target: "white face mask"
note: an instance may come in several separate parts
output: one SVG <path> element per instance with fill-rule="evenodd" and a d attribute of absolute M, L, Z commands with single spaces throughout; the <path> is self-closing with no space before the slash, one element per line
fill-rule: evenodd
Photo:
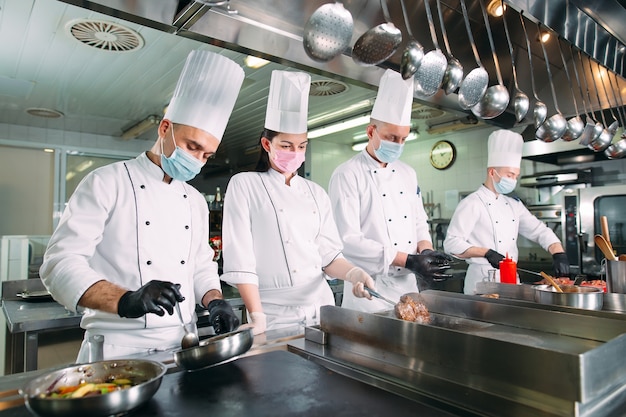
<path fill-rule="evenodd" d="M 517 182 L 518 181 L 507 177 L 502 177 L 495 169 L 494 171 L 498 176 L 501 180 L 498 182 L 494 182 L 494 187 L 497 192 L 501 194 L 507 194 L 511 192 L 515 189 Z"/>

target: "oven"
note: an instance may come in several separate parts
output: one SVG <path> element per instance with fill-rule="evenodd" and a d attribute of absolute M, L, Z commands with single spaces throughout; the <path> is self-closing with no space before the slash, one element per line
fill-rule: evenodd
<path fill-rule="evenodd" d="M 563 239 L 565 250 L 572 268 L 572 273 L 584 274 L 596 278 L 601 275 L 601 262 L 604 256 L 594 243 L 594 235 L 601 234 L 600 218 L 605 215 L 608 219 L 610 240 L 614 250 L 619 254 L 626 253 L 626 237 L 624 227 L 626 223 L 626 185 L 612 185 L 587 188 L 572 189 L 563 191 L 563 206 L 562 219 Z"/>

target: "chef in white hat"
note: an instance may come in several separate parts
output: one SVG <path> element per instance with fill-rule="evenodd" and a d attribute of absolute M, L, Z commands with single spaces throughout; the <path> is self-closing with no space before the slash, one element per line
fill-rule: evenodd
<path fill-rule="evenodd" d="M 332 215 L 329 198 L 322 187 L 298 175 L 298 170 L 304 161 L 307 144 L 307 122 L 310 75 L 301 72 L 285 71 L 272 71 L 264 130 L 260 139 L 261 150 L 256 172 L 245 172 L 234 175 L 229 182 L 223 212 L 223 280 L 237 287 L 249 313 L 250 323 L 255 334 L 286 327 L 318 324 L 320 306 L 336 304 L 326 277 L 342 279 L 355 283 L 355 296 L 372 298 L 364 289 L 364 285 L 374 289 L 374 283 L 371 277 L 361 269 L 349 263 L 342 255 L 342 245 Z"/>
<path fill-rule="evenodd" d="M 175 305 L 179 303 L 185 323 L 196 323 L 196 303 L 206 307 L 215 333 L 229 332 L 238 326 L 238 318 L 222 297 L 217 265 L 212 259 L 214 252 L 209 246 L 208 211 L 206 201 L 198 191 L 185 182 L 197 175 L 210 156 L 216 153 L 245 75 L 242 68 L 230 59 L 211 52 L 196 50 L 189 54 L 166 113 L 158 128 L 158 137 L 152 149 L 131 160 L 114 163 L 90 172 L 75 190 L 49 243 L 40 272 L 43 282 L 55 299 L 69 310 L 83 312 L 81 327 L 85 329 L 85 337 L 78 356 L 78 362 L 85 362 L 89 356 L 89 336 L 104 335 L 104 359 L 179 347 L 184 333 L 178 315 L 172 315 Z"/>
<path fill-rule="evenodd" d="M 517 239 L 519 234 L 539 244 L 552 255 L 555 277 L 569 277 L 569 264 L 560 240 L 550 228 L 531 214 L 519 199 L 505 195 L 515 190 L 517 178 L 520 174 L 523 140 L 520 134 L 507 130 L 496 130 L 489 135 L 488 142 L 487 178 L 479 189 L 466 197 L 459 203 L 452 217 L 444 242 L 446 252 L 465 259 L 468 265 L 464 286 L 464 294 L 475 294 L 476 284 L 488 276 L 488 269 L 499 269 L 499 264 L 506 254 L 516 262 L 518 257 Z M 499 271 L 496 271 L 496 281 L 499 282 Z"/>
<path fill-rule="evenodd" d="M 330 179 L 329 192 L 337 225 L 344 244 L 344 254 L 348 260 L 361 267 L 374 277 L 379 293 L 395 301 L 407 292 L 418 292 L 416 273 L 424 280 L 423 285 L 429 285 L 431 279 L 446 279 L 445 269 L 449 268 L 449 256 L 433 250 L 429 229 L 415 170 L 397 159 L 401 156 L 405 141 L 410 132 L 413 91 L 413 81 L 403 79 L 399 73 L 388 69 L 381 78 L 377 95 L 366 131 L 369 140 L 366 148 L 359 154 L 337 167 Z M 369 303 L 353 297 L 351 284 L 345 284 L 342 306 L 369 312 L 390 308 L 383 301 L 376 299 Z"/>

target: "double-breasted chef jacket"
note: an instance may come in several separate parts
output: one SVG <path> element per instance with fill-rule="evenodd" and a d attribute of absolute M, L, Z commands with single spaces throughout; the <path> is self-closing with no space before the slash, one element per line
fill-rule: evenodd
<path fill-rule="evenodd" d="M 296 325 L 310 325 L 319 322 L 319 308 L 324 305 L 334 305 L 334 297 L 322 269 L 342 254 L 342 245 L 333 219 L 328 196 L 322 187 L 297 175 L 290 179 L 290 185 L 285 184 L 285 176 L 272 168 L 265 172 L 245 172 L 234 175 L 229 182 L 224 205 L 222 232 L 224 261 L 222 280 L 230 284 L 258 284 L 263 311 L 267 317 L 267 330 Z"/>
<path fill-rule="evenodd" d="M 169 183 L 163 182 L 163 171 L 143 153 L 135 159 L 118 162 L 96 169 L 83 179 L 70 199 L 57 227 L 50 240 L 41 269 L 42 280 L 57 301 L 71 311 L 77 311 L 79 299 L 87 289 L 100 280 L 107 280 L 130 290 L 135 290 L 152 280 L 169 281 L 180 284 L 180 291 L 186 300 L 180 303 L 184 321 L 189 322 L 196 321 L 195 308 L 207 291 L 221 288 L 216 264 L 212 259 L 214 251 L 209 247 L 208 212 L 206 201 L 198 191 L 186 183 L 174 180 Z M 134 349 L 167 349 L 179 346 L 184 332 L 177 316 L 149 314 L 132 319 L 92 309 L 85 309 L 80 325 L 86 330 L 85 341 L 90 334 L 103 334 L 105 338 L 104 357 L 134 352 Z"/>
<path fill-rule="evenodd" d="M 344 245 L 344 255 L 349 261 L 362 268 L 375 279 L 377 292 L 393 300 L 398 300 L 400 296 L 409 292 L 419 292 L 415 275 L 406 268 L 391 266 L 393 260 L 399 251 L 411 254 L 416 254 L 418 241 L 431 241 L 428 225 L 415 170 L 402 161 L 395 161 L 383 167 L 364 150 L 336 168 L 331 178 L 329 185 L 329 193 L 337 226 Z M 344 287 L 342 307 L 371 312 L 388 309 L 390 306 L 378 299 L 369 300 L 353 297 L 351 283 L 345 282 Z"/>
<path fill-rule="evenodd" d="M 444 242 L 444 250 L 448 253 L 455 255 L 461 254 L 471 247 L 483 247 L 492 249 L 517 261 L 518 257 L 517 239 L 519 234 L 536 243 L 546 250 L 551 244 L 561 242 L 554 232 L 544 223 L 531 214 L 521 201 L 515 198 L 493 192 L 483 185 L 479 189 L 460 201 L 451 219 Z M 466 258 L 468 265 L 464 286 L 464 294 L 475 294 L 476 283 L 487 277 L 489 269 L 494 269 L 485 257 Z M 499 282 L 499 270 L 496 274 L 496 281 Z"/>

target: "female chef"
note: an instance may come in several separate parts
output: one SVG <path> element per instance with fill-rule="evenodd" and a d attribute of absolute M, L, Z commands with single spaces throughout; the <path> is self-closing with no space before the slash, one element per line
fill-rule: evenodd
<path fill-rule="evenodd" d="M 322 305 L 334 305 L 334 297 L 325 275 L 353 282 L 355 296 L 370 298 L 363 285 L 374 289 L 374 282 L 366 272 L 345 260 L 342 254 L 342 245 L 332 215 L 329 198 L 322 187 L 297 175 L 297 170 L 304 161 L 307 142 L 307 118 L 310 75 L 300 72 L 272 71 L 264 131 L 260 137 L 261 153 L 256 172 L 237 173 L 230 179 L 224 204 L 222 231 L 224 260 L 222 280 L 237 287 L 247 308 L 254 334 L 258 334 L 268 330 L 298 325 L 311 325 L 319 322 L 319 310 Z"/>

